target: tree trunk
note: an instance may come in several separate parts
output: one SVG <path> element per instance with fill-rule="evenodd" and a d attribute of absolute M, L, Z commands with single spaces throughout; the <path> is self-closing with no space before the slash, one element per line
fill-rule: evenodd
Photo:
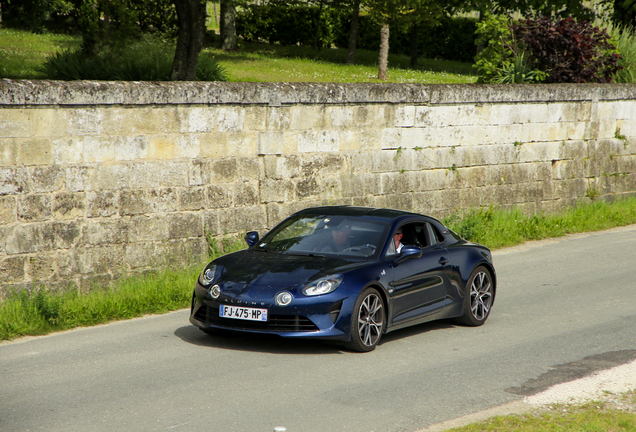
<path fill-rule="evenodd" d="M 226 0 L 221 2 L 221 49 L 228 51 L 235 50 L 238 48 L 236 32 L 236 10 L 235 5 Z"/>
<path fill-rule="evenodd" d="M 386 80 L 387 78 L 388 61 L 389 43 L 389 23 L 384 23 L 381 28 L 381 39 L 379 51 L 379 59 L 378 61 L 379 65 L 378 80 Z"/>
<path fill-rule="evenodd" d="M 411 53 L 410 66 L 412 68 L 417 68 L 418 62 L 418 27 L 419 27 L 417 22 L 415 22 L 412 27 L 411 40 L 411 50 L 410 55 Z"/>
<path fill-rule="evenodd" d="M 172 66 L 171 79 L 177 81 L 194 81 L 196 78 L 196 71 L 199 54 L 202 48 L 205 34 L 206 4 L 198 0 L 173 0 L 176 8 L 179 27 L 175 55 Z"/>
<path fill-rule="evenodd" d="M 321 18 L 323 6 L 323 2 L 321 1 L 320 1 L 318 10 L 317 15 L 314 21 L 314 39 L 313 48 L 317 50 L 321 49 L 320 48 L 320 38 L 321 22 Z"/>
<path fill-rule="evenodd" d="M 349 38 L 348 50 L 346 64 L 354 64 L 355 62 L 356 47 L 357 43 L 358 31 L 359 20 L 360 2 L 362 0 L 354 0 L 353 10 L 351 16 L 351 26 Z"/>

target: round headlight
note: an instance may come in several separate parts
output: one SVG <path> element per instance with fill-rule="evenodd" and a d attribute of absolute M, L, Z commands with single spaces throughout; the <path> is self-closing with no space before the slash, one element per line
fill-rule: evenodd
<path fill-rule="evenodd" d="M 291 302 L 293 298 L 291 294 L 292 293 L 286 292 L 288 291 L 285 291 L 278 293 L 275 298 L 275 301 L 278 306 L 285 306 L 291 303 Z"/>
<path fill-rule="evenodd" d="M 343 277 L 342 275 L 334 275 L 325 277 L 312 282 L 303 288 L 302 293 L 307 296 L 314 296 L 329 293 L 333 291 L 342 283 Z"/>
<path fill-rule="evenodd" d="M 218 298 L 221 292 L 220 286 L 217 284 L 211 288 L 210 293 L 211 297 L 215 299 Z"/>
<path fill-rule="evenodd" d="M 216 274 L 216 265 L 211 265 L 213 266 L 206 267 L 201 274 L 199 280 L 202 286 L 207 286 L 211 284 L 212 284 L 215 278 Z"/>

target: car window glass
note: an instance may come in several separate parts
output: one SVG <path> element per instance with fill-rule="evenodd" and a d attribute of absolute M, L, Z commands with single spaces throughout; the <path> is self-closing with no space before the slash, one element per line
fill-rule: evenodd
<path fill-rule="evenodd" d="M 401 241 L 402 244 L 407 245 L 416 246 L 422 248 L 429 246 L 431 244 L 428 231 L 426 224 L 421 222 L 411 223 L 406 224 L 401 227 L 403 234 Z"/>
<path fill-rule="evenodd" d="M 357 217 L 320 215 L 316 216 L 303 215 L 290 218 L 265 236 L 255 248 L 282 253 L 301 254 L 342 255 L 362 257 L 377 257 L 384 242 L 389 226 L 385 223 L 370 221 Z"/>
<path fill-rule="evenodd" d="M 436 238 L 438 243 L 442 243 L 446 240 L 444 236 L 441 233 L 435 226 L 431 225 L 431 228 Z"/>
<path fill-rule="evenodd" d="M 436 234 L 435 236 L 434 228 L 428 223 L 426 223 L 426 226 L 428 234 L 430 241 L 430 245 L 434 245 L 438 243 L 438 240 Z"/>

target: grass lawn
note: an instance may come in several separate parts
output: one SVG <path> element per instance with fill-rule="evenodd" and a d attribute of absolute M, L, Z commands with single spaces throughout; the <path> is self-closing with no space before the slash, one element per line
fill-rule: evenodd
<path fill-rule="evenodd" d="M 23 79 L 44 79 L 45 77 L 38 69 L 45 60 L 47 56 L 66 49 L 76 49 L 80 47 L 81 41 L 80 37 L 60 34 L 35 34 L 30 32 L 12 29 L 0 28 L 0 78 Z"/>
<path fill-rule="evenodd" d="M 308 47 L 271 45 L 263 43 L 251 43 L 243 42 L 237 52 L 227 52 L 211 47 L 206 47 L 204 51 L 211 52 L 222 67 L 226 69 L 231 81 L 254 82 L 382 82 L 377 79 L 377 52 L 357 50 L 357 65 L 345 65 L 346 49 L 324 49 L 317 51 Z M 82 40 L 77 36 L 54 34 L 37 35 L 26 31 L 11 29 L 0 29 L 0 78 L 25 79 L 47 79 L 39 69 L 49 54 L 68 49 L 79 49 Z M 477 77 L 470 64 L 443 60 L 420 59 L 418 69 L 409 69 L 409 57 L 401 55 L 390 55 L 389 62 L 388 80 L 383 82 L 398 83 L 471 83 L 476 81 Z"/>

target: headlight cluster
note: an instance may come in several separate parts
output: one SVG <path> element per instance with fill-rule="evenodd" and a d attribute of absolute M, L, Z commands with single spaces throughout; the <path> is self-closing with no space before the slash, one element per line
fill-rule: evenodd
<path fill-rule="evenodd" d="M 217 265 L 209 265 L 203 270 L 199 278 L 199 282 L 202 286 L 207 287 L 213 283 L 217 275 Z"/>
<path fill-rule="evenodd" d="M 333 275 L 318 279 L 309 284 L 302 289 L 302 293 L 307 296 L 313 296 L 325 294 L 332 292 L 342 283 L 343 277 L 342 275 Z"/>

